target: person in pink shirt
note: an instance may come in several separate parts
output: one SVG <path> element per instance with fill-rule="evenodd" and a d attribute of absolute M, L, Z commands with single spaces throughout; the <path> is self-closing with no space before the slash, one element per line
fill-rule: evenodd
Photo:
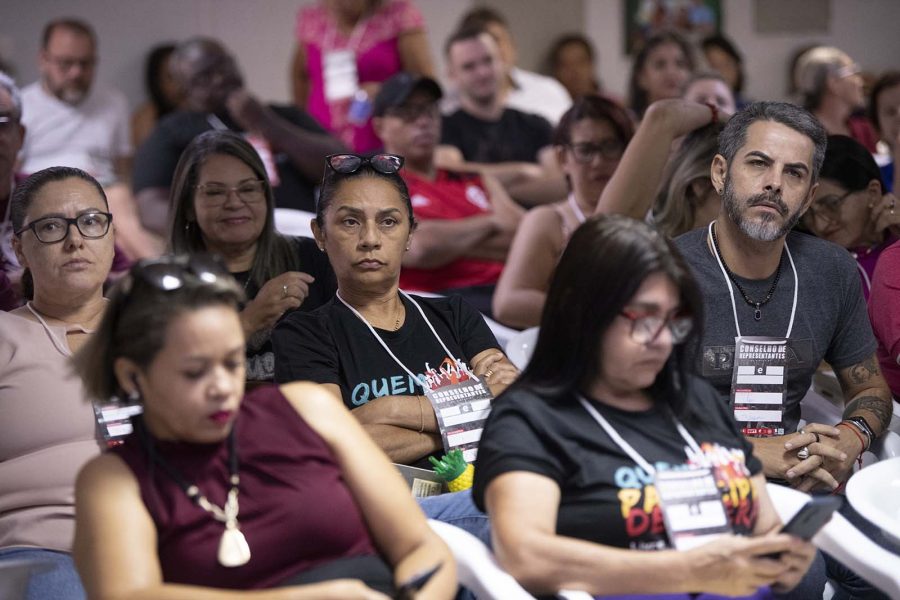
<path fill-rule="evenodd" d="M 306 109 L 319 123 L 356 152 L 371 151 L 380 148 L 380 142 L 373 129 L 370 118 L 372 102 L 383 82 L 398 72 L 405 71 L 433 77 L 433 71 L 423 18 L 417 7 L 408 0 L 324 0 L 299 12 L 297 26 L 297 45 L 292 66 L 292 81 L 294 100 L 297 105 Z"/>
<path fill-rule="evenodd" d="M 868 313 L 878 344 L 876 352 L 882 372 L 895 398 L 900 398 L 900 241 L 883 250 L 874 271 L 868 305 Z"/>

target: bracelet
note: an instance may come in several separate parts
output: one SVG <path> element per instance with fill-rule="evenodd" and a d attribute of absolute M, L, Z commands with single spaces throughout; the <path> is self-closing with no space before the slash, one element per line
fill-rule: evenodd
<path fill-rule="evenodd" d="M 420 427 L 418 433 L 424 433 L 424 411 L 422 407 L 422 403 L 421 396 L 416 395 L 417 400 L 420 413 Z"/>
<path fill-rule="evenodd" d="M 718 120 L 719 111 L 717 105 L 708 102 L 704 104 L 710 109 L 711 113 L 711 119 L 710 124 L 715 124 Z"/>
<path fill-rule="evenodd" d="M 836 427 L 840 427 L 842 424 L 846 428 L 854 433 L 859 440 L 862 446 L 862 449 L 857 457 L 857 464 L 859 468 L 862 468 L 862 455 L 867 449 L 863 439 L 859 432 L 857 432 L 853 426 L 852 428 L 848 422 L 843 421 L 838 423 Z"/>
<path fill-rule="evenodd" d="M 851 417 L 840 421 L 848 426 L 853 426 L 852 428 L 857 435 L 860 435 L 861 440 L 863 436 L 867 442 L 863 444 L 863 452 L 867 451 L 871 446 L 874 440 L 874 435 L 868 427 L 858 423 L 858 420 L 863 420 L 859 417 Z"/>
<path fill-rule="evenodd" d="M 865 433 L 869 441 L 869 445 L 874 442 L 877 436 L 865 418 L 861 416 L 849 416 L 841 420 L 852 424 L 858 428 L 861 432 Z"/>

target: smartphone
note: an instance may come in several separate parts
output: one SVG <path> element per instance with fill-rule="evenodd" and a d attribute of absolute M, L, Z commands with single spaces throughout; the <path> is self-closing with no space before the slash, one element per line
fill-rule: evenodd
<path fill-rule="evenodd" d="M 834 512 L 844 504 L 843 496 L 833 495 L 821 495 L 812 497 L 782 528 L 779 532 L 789 534 L 807 541 L 812 539 L 830 519 Z M 764 558 L 780 559 L 782 553 L 763 554 Z"/>
<path fill-rule="evenodd" d="M 780 533 L 787 533 L 807 541 L 811 540 L 830 519 L 833 513 L 843 505 L 843 496 L 833 495 L 815 496 L 796 513 L 782 529 Z"/>

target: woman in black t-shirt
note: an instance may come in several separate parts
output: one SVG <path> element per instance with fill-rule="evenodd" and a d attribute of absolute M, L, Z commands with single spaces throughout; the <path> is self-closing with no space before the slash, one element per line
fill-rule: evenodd
<path fill-rule="evenodd" d="M 411 464 L 443 449 L 435 414 L 423 393 L 422 378 L 442 371 L 458 378 L 456 359 L 461 361 L 496 394 L 503 390 L 517 374 L 479 313 L 459 298 L 424 298 L 401 293 L 398 286 L 403 253 L 408 250 L 415 225 L 408 189 L 398 172 L 404 160 L 398 155 L 378 154 L 368 158 L 345 154 L 328 157 L 313 230 L 320 249 L 328 255 L 339 285 L 336 297 L 314 313 L 294 313 L 277 325 L 273 335 L 276 360 L 275 381 L 311 380 L 331 388 L 347 405 L 383 450 L 397 463 Z"/>
<path fill-rule="evenodd" d="M 241 135 L 229 131 L 213 130 L 197 136 L 182 153 L 171 186 L 171 225 L 169 240 L 172 251 L 178 253 L 210 252 L 222 256 L 229 270 L 243 287 L 249 301 L 242 308 L 240 315 L 247 342 L 247 381 L 273 381 L 274 359 L 270 338 L 272 328 L 285 313 L 296 310 L 310 312 L 332 298 L 337 285 L 327 259 L 321 255 L 312 239 L 285 237 L 276 232 L 274 224 L 274 196 L 264 163 L 255 149 Z"/>
<path fill-rule="evenodd" d="M 714 593 L 745 596 L 766 585 L 780 591 L 795 587 L 815 555 L 811 544 L 774 531 L 780 521 L 767 495 L 760 463 L 709 385 L 685 372 L 687 350 L 697 345 L 692 323 L 700 320 L 701 298 L 685 264 L 669 241 L 642 222 L 615 215 L 590 218 L 573 235 L 561 259 L 550 288 L 533 357 L 519 379 L 495 403 L 482 437 L 475 469 L 474 499 L 491 517 L 494 547 L 501 564 L 533 593 L 553 593 L 563 588 L 578 588 L 596 594 Z M 667 514 L 660 503 L 664 471 L 689 472 L 710 475 L 711 497 L 725 528 L 748 537 L 727 534 L 676 552 L 667 530 L 679 531 L 685 522 L 670 502 Z M 764 557 L 769 553 L 782 553 L 778 559 Z"/>

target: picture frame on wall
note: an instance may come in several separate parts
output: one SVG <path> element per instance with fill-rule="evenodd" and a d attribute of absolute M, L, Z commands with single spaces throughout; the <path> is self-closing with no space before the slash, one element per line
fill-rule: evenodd
<path fill-rule="evenodd" d="M 682 35 L 690 41 L 695 43 L 712 34 L 720 33 L 722 25 L 722 0 L 623 0 L 625 5 L 624 15 L 625 21 L 625 54 L 635 55 L 651 36 L 662 31 L 674 31 Z"/>

